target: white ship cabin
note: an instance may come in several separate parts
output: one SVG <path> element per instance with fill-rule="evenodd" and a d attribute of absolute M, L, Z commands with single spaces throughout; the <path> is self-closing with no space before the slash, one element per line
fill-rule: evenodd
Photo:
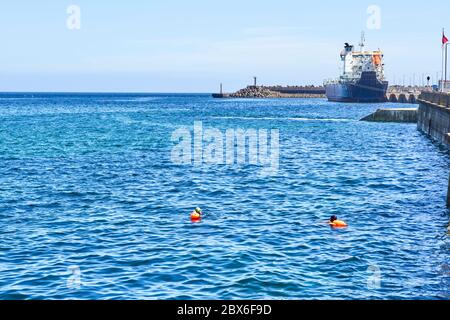
<path fill-rule="evenodd" d="M 384 73 L 383 52 L 379 50 L 377 51 L 366 51 L 362 50 L 364 46 L 361 46 L 361 51 L 354 51 L 354 46 L 346 44 L 344 49 L 341 53 L 341 59 L 343 62 L 343 73 L 341 77 L 342 80 L 356 80 L 361 78 L 362 72 L 366 72 L 375 71 L 379 80 L 384 82 Z"/>

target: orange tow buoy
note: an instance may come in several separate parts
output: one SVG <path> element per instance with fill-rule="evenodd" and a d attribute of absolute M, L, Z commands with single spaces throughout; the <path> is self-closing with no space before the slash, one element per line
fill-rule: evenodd
<path fill-rule="evenodd" d="M 201 220 L 202 216 L 202 209 L 198 207 L 191 213 L 191 221 L 194 222 L 199 222 Z"/>
<path fill-rule="evenodd" d="M 330 222 L 330 225 L 333 227 L 340 228 L 344 228 L 348 226 L 344 221 L 338 220 L 333 221 L 335 222 Z"/>
<path fill-rule="evenodd" d="M 192 212 L 191 215 L 191 221 L 195 222 L 199 222 L 201 220 L 201 216 L 200 214 L 196 212 Z"/>
<path fill-rule="evenodd" d="M 333 215 L 330 219 L 329 222 L 330 226 L 331 226 L 335 228 L 344 228 L 348 226 L 344 221 L 340 220 L 338 220 L 337 216 Z"/>

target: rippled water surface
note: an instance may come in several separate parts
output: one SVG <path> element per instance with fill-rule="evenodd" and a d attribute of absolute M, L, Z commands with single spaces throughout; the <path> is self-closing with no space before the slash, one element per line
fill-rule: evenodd
<path fill-rule="evenodd" d="M 87 95 L 1 94 L 0 102 L 0 299 L 362 299 L 449 298 L 449 240 L 447 233 L 449 214 L 445 206 L 448 172 L 448 154 L 417 131 L 415 125 L 365 123 L 357 120 L 381 106 L 335 104 L 320 100 L 214 100 L 204 95 Z M 280 166 L 277 176 L 260 175 L 261 168 L 254 165 L 177 165 L 171 161 L 172 132 L 184 126 L 193 130 L 194 121 L 202 121 L 204 126 L 223 130 L 236 128 L 280 129 Z M 351 227 L 343 230 L 332 230 L 324 223 L 332 213 L 347 221 Z M 202 223 L 191 223 L 188 212 L 200 205 L 206 213 Z"/>

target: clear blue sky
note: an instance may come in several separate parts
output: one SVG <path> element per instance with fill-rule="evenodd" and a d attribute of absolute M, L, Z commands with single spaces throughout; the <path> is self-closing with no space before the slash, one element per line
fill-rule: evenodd
<path fill-rule="evenodd" d="M 262 84 L 321 84 L 323 79 L 336 77 L 339 72 L 339 53 L 344 42 L 358 43 L 361 31 L 365 29 L 368 48 L 375 49 L 379 47 L 385 52 L 387 77 L 401 83 L 404 75 L 408 84 L 414 72 L 418 83 L 424 73 L 435 76 L 441 69 L 441 29 L 446 26 L 450 35 L 450 5 L 448 0 L 408 1 L 363 0 L 321 1 L 279 0 L 214 1 L 208 0 L 141 0 L 119 1 L 93 0 L 45 0 L 35 1 L 15 0 L 2 3 L 0 14 L 0 91 L 76 91 L 207 92 L 217 91 L 219 82 L 223 82 L 227 91 L 235 90 L 248 84 L 256 74 Z M 81 30 L 69 30 L 66 25 L 67 7 L 73 3 L 81 8 Z M 367 30 L 367 7 L 377 4 L 381 10 L 381 30 Z"/>

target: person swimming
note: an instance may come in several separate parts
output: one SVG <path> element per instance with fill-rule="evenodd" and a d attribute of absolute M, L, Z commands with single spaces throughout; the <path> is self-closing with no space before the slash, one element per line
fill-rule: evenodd
<path fill-rule="evenodd" d="M 333 227 L 346 227 L 348 226 L 344 221 L 338 220 L 337 216 L 335 215 L 334 215 L 330 217 L 329 224 Z"/>
<path fill-rule="evenodd" d="M 191 213 L 191 220 L 193 221 L 197 221 L 201 220 L 202 216 L 203 212 L 202 214 L 202 209 L 198 207 L 192 212 Z"/>

